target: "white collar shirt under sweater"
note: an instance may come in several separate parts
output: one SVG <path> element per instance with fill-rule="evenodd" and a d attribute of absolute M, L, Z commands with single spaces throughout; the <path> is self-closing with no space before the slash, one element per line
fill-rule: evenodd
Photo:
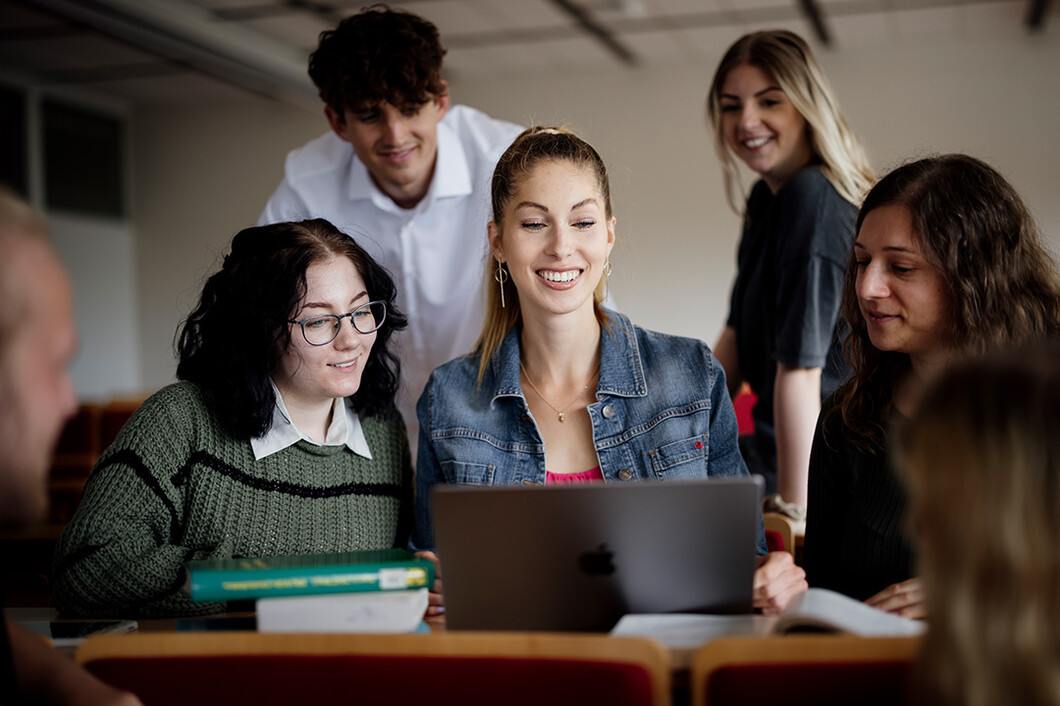
<path fill-rule="evenodd" d="M 270 380 L 276 398 L 271 427 L 265 434 L 250 439 L 255 461 L 274 454 L 302 440 L 320 446 L 336 446 L 344 444 L 352 451 L 362 457 L 370 460 L 372 456 L 357 413 L 348 398 L 336 398 L 333 403 L 331 419 L 323 445 L 312 439 L 299 430 L 292 419 L 281 394 L 275 384 Z"/>
<path fill-rule="evenodd" d="M 418 433 L 415 404 L 433 368 L 470 351 L 480 332 L 483 318 L 483 269 L 487 254 L 490 182 L 497 159 L 522 128 L 515 124 L 499 121 L 467 106 L 452 106 L 438 127 L 438 154 L 434 177 L 425 198 L 413 209 L 401 209 L 373 183 L 365 166 L 357 159 L 351 146 L 330 132 L 287 154 L 284 179 L 269 201 L 258 223 L 323 217 L 348 234 L 392 274 L 398 289 L 397 304 L 410 320 L 408 329 L 394 337 L 402 364 L 402 389 L 396 401 L 407 425 L 413 456 L 417 448 Z"/>

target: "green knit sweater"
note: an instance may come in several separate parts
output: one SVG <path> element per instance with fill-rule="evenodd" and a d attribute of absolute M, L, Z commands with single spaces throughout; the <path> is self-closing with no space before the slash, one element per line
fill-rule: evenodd
<path fill-rule="evenodd" d="M 302 441 L 255 462 L 249 439 L 236 439 L 224 432 L 205 405 L 200 388 L 187 382 L 170 385 L 146 400 L 97 463 L 86 484 L 82 501 L 58 544 L 52 587 L 54 605 L 65 615 L 138 617 L 202 614 L 224 610 L 226 603 L 195 604 L 182 592 L 185 560 L 332 552 L 405 546 L 411 517 L 412 475 L 405 425 L 398 414 L 362 417 L 362 427 L 373 459 L 367 460 L 344 446 L 318 446 Z"/>

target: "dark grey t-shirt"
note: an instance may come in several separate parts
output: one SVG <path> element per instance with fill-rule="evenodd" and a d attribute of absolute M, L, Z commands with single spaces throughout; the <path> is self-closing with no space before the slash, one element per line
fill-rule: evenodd
<path fill-rule="evenodd" d="M 773 492 L 776 472 L 773 399 L 777 362 L 796 367 L 822 367 L 821 400 L 828 396 L 850 373 L 841 353 L 841 335 L 838 321 L 844 274 L 854 235 L 857 209 L 843 198 L 817 168 L 809 167 L 794 174 L 774 196 L 762 180 L 756 183 L 748 200 L 727 324 L 736 331 L 738 359 L 742 375 L 759 397 L 753 412 L 756 434 L 746 459 L 750 472 L 766 475 L 768 491 Z"/>

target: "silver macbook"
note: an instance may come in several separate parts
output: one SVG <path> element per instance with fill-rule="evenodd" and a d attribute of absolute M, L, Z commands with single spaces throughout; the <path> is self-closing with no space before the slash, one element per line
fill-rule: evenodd
<path fill-rule="evenodd" d="M 758 476 L 700 481 L 522 487 L 437 486 L 432 496 L 435 536 L 440 559 L 448 629 L 609 631 L 623 614 L 677 612 L 750 613 L 762 484 Z"/>

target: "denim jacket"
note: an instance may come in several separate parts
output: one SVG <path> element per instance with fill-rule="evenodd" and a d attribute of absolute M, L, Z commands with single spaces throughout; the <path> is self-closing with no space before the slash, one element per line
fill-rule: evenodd
<path fill-rule="evenodd" d="M 588 405 L 595 448 L 605 482 L 625 482 L 644 479 L 679 480 L 748 475 L 737 443 L 737 424 L 721 365 L 702 341 L 648 331 L 632 325 L 626 316 L 605 310 L 611 326 L 602 328 L 599 372 L 595 402 Z M 433 372 L 416 408 L 420 425 L 417 470 L 416 524 L 412 544 L 419 549 L 434 549 L 430 491 L 438 483 L 489 485 L 543 485 L 546 476 L 544 444 L 520 385 L 520 355 L 519 330 L 512 328 L 493 357 L 480 387 L 477 383 L 479 356 L 473 353 L 446 363 Z M 765 551 L 760 530 L 759 554 Z"/>

